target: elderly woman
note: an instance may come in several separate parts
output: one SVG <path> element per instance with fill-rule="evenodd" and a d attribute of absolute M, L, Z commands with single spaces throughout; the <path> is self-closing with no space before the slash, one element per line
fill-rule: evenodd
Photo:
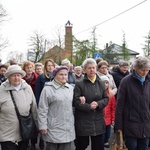
<path fill-rule="evenodd" d="M 39 62 L 38 62 L 36 63 L 35 64 L 35 72 L 39 75 L 43 73 L 43 64 Z"/>
<path fill-rule="evenodd" d="M 21 115 L 27 116 L 31 110 L 32 113 L 35 120 L 36 120 L 37 110 L 35 98 L 32 90 L 30 86 L 23 80 L 21 79 L 27 74 L 17 65 L 13 65 L 8 68 L 8 69 L 5 75 L 8 79 L 0 86 L 0 94 L 1 92 L 0 101 L 0 141 L 2 149 L 3 150 L 27 150 L 28 141 L 22 141 L 20 132 L 19 127 L 19 123 L 15 108 L 10 94 L 11 90 L 15 100 L 15 101 Z"/>
<path fill-rule="evenodd" d="M 38 109 L 38 119 L 39 129 L 43 136 L 44 142 L 45 140 L 47 144 L 46 146 L 46 150 L 71 150 L 71 142 L 75 139 L 74 120 L 72 104 L 73 96 L 73 87 L 69 84 L 67 83 L 68 69 L 66 66 L 58 66 L 60 67 L 56 67 L 53 71 L 53 74 L 54 80 L 51 82 L 45 84 L 45 86 L 42 91 L 40 98 Z"/>
<path fill-rule="evenodd" d="M 77 66 L 74 68 L 76 81 L 81 80 L 84 76 L 82 71 L 82 67 L 81 66 Z"/>
<path fill-rule="evenodd" d="M 106 75 L 108 77 L 109 81 L 109 85 L 114 95 L 116 95 L 117 91 L 117 88 L 113 77 L 108 71 L 108 69 L 109 65 L 107 61 L 103 60 L 99 62 L 97 66 L 97 73 L 99 77 Z"/>
<path fill-rule="evenodd" d="M 26 76 L 23 77 L 23 78 L 31 87 L 35 95 L 35 89 L 36 81 L 38 77 L 38 74 L 34 72 L 35 67 L 34 63 L 30 61 L 25 61 L 22 66 L 22 69 L 26 72 Z M 32 140 L 31 138 L 31 150 L 36 150 L 35 144 L 37 143 L 37 138 L 33 138 Z"/>
<path fill-rule="evenodd" d="M 76 148 L 76 150 L 84 150 L 88 147 L 89 143 L 89 136 L 91 139 L 91 150 L 104 150 L 104 146 L 103 135 L 105 132 L 105 122 L 103 112 L 104 107 L 108 104 L 108 97 L 104 86 L 102 82 L 99 78 L 96 73 L 97 65 L 95 60 L 91 58 L 87 58 L 82 64 L 85 75 L 83 79 L 76 83 L 74 91 L 74 96 L 73 105 L 75 108 L 75 120 L 76 138 L 75 142 Z"/>
<path fill-rule="evenodd" d="M 127 77 L 123 78 L 120 84 L 117 97 L 116 115 L 115 122 L 115 126 L 116 130 L 122 130 L 124 134 L 125 138 L 126 145 L 128 149 L 129 150 L 148 150 L 148 146 L 150 134 L 150 78 L 148 75 L 148 73 L 150 69 L 150 62 L 147 58 L 143 57 L 140 57 L 134 61 L 133 66 L 133 70 L 132 74 L 128 75 Z"/>
<path fill-rule="evenodd" d="M 35 93 L 35 88 L 36 80 L 38 76 L 38 74 L 34 72 L 34 68 L 35 66 L 33 62 L 29 61 L 25 61 L 22 66 L 22 69 L 26 72 L 26 76 L 22 78 L 32 87 L 33 92 Z"/>
<path fill-rule="evenodd" d="M 61 64 L 62 66 L 66 66 L 68 69 L 68 73 L 67 82 L 73 86 L 74 88 L 76 80 L 75 75 L 73 69 L 73 64 L 71 64 L 69 60 L 67 58 L 63 60 L 62 60 Z"/>

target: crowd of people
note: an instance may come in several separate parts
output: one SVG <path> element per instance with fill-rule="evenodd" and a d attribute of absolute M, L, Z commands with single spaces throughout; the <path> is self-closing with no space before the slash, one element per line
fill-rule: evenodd
<path fill-rule="evenodd" d="M 11 60 L 9 66 L 5 64 L 0 64 L 0 144 L 2 150 L 36 150 L 36 145 L 38 145 L 41 150 L 70 150 L 73 142 L 75 146 L 75 150 L 86 150 L 86 149 L 91 141 L 91 150 L 103 150 L 110 147 L 110 137 L 112 126 L 114 127 L 114 132 L 121 130 L 124 136 L 124 141 L 128 149 L 129 150 L 148 150 L 150 134 L 150 79 L 149 75 L 150 65 L 150 60 L 145 57 L 138 57 L 132 64 L 132 68 L 130 68 L 130 64 L 126 61 L 120 61 L 118 65 L 111 68 L 109 63 L 106 60 L 89 58 L 85 59 L 80 66 L 74 66 L 67 58 L 63 60 L 60 65 L 57 64 L 51 59 L 46 60 L 44 64 L 40 63 L 34 63 L 30 61 L 24 61 L 22 65 L 17 64 L 16 60 Z M 28 115 L 31 111 L 37 127 L 38 136 L 27 140 L 22 140 L 19 128 L 19 123 L 13 102 L 10 93 L 12 92 L 17 106 L 21 115 Z"/>

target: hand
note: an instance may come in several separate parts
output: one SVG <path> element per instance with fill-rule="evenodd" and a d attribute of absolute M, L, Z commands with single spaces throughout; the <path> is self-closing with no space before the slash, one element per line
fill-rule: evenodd
<path fill-rule="evenodd" d="M 85 104 L 86 100 L 84 96 L 82 96 L 78 99 L 80 99 L 80 103 L 83 104 Z"/>
<path fill-rule="evenodd" d="M 90 105 L 92 110 L 94 110 L 98 107 L 98 103 L 95 101 L 93 101 Z"/>
<path fill-rule="evenodd" d="M 42 129 L 40 130 L 39 130 L 41 134 L 45 134 L 44 135 L 48 133 L 47 129 Z"/>
<path fill-rule="evenodd" d="M 116 125 L 115 124 L 114 120 L 113 122 L 112 120 L 112 126 Z"/>

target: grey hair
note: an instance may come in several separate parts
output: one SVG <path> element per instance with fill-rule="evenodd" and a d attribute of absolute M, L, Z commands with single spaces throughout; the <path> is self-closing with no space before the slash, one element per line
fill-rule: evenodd
<path fill-rule="evenodd" d="M 150 60 L 145 57 L 141 57 L 143 56 L 140 57 L 134 61 L 133 66 L 135 69 L 148 68 L 150 68 Z"/>
<path fill-rule="evenodd" d="M 84 69 L 88 67 L 86 66 L 89 64 L 95 64 L 96 68 L 97 67 L 97 63 L 96 63 L 95 59 L 91 58 L 87 58 L 87 60 L 86 58 L 82 64 L 82 66 Z"/>

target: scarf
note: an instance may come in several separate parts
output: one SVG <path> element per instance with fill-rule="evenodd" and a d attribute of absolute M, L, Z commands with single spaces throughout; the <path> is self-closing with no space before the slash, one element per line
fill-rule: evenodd
<path fill-rule="evenodd" d="M 24 79 L 29 85 L 34 81 L 34 73 L 32 73 L 32 74 L 29 78 L 26 76 L 25 75 Z"/>
<path fill-rule="evenodd" d="M 142 86 L 145 80 L 145 76 L 143 79 L 141 76 L 140 77 L 136 71 L 134 71 L 135 77 L 141 82 Z"/>

